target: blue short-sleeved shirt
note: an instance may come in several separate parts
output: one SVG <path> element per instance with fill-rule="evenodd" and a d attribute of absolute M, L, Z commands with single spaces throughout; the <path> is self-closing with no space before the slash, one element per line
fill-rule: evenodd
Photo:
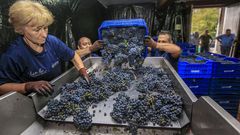
<path fill-rule="evenodd" d="M 233 42 L 235 38 L 235 36 L 236 35 L 232 34 L 228 36 L 225 34 L 219 36 L 216 38 L 221 39 L 221 43 L 223 47 L 224 46 L 228 47 L 232 46 Z"/>
<path fill-rule="evenodd" d="M 44 45 L 44 49 L 43 52 L 39 53 L 36 52 L 29 47 L 24 41 L 22 36 L 18 37 L 14 42 L 10 44 L 10 46 L 7 51 L 0 56 L 0 84 L 8 83 L 13 82 L 22 82 L 42 80 L 50 81 L 61 74 L 61 65 L 60 61 L 63 60 L 63 61 L 67 61 L 71 60 L 74 56 L 74 51 L 67 47 L 66 44 L 57 38 L 49 34 Z"/>
<path fill-rule="evenodd" d="M 164 51 L 160 51 L 156 49 L 152 49 L 151 52 L 151 56 L 159 57 L 163 57 L 168 60 L 171 65 L 172 65 L 175 70 L 177 70 L 178 58 L 171 57 L 173 56 L 171 54 Z"/>

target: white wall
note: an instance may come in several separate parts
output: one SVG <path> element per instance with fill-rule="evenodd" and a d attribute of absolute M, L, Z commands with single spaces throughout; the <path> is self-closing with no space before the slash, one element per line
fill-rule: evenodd
<path fill-rule="evenodd" d="M 224 34 L 226 30 L 227 29 L 231 29 L 232 34 L 233 32 L 237 37 L 237 33 L 240 26 L 240 1 L 239 3 L 225 7 L 225 10 L 223 24 L 223 29 L 217 31 L 218 35 Z M 220 50 L 219 43 L 216 42 L 215 47 L 213 52 L 216 53 L 220 53 Z M 221 31 L 221 33 L 218 32 Z"/>
<path fill-rule="evenodd" d="M 231 29 L 232 33 L 238 34 L 237 33 L 239 28 L 240 18 L 240 3 L 234 5 L 232 5 L 225 8 L 225 15 L 223 27 L 223 33 L 225 33 L 225 30 L 229 28 Z"/>

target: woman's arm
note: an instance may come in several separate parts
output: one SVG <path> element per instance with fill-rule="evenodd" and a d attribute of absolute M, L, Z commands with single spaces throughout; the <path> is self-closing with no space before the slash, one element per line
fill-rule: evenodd
<path fill-rule="evenodd" d="M 71 60 L 73 63 L 75 67 L 80 73 L 82 76 L 87 82 L 88 83 L 90 83 L 90 78 L 84 65 L 83 62 L 78 54 L 75 52 L 73 59 Z"/>
<path fill-rule="evenodd" d="M 40 81 L 36 81 L 23 83 L 7 83 L 0 85 L 0 95 L 3 94 L 7 93 L 8 92 L 14 91 L 24 94 L 30 92 L 36 92 L 40 94 L 40 95 L 44 95 L 47 96 L 52 94 L 53 90 L 52 85 L 47 81 L 43 81 L 44 80 Z"/>
<path fill-rule="evenodd" d="M 90 49 L 89 48 L 85 48 L 83 49 L 79 49 L 75 51 L 80 57 L 83 57 L 91 53 Z"/>
<path fill-rule="evenodd" d="M 25 88 L 25 83 L 7 83 L 0 85 L 0 95 L 13 91 L 16 91 L 20 93 L 25 94 L 26 93 Z"/>
<path fill-rule="evenodd" d="M 78 71 L 83 68 L 85 68 L 85 67 L 82 60 L 81 59 L 79 55 L 75 52 L 73 59 L 71 60 Z"/>

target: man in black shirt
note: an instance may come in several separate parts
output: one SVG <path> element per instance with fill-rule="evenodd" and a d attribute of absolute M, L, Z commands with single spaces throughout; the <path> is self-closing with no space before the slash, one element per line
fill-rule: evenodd
<path fill-rule="evenodd" d="M 201 48 L 201 52 L 204 53 L 209 52 L 209 48 L 212 41 L 213 41 L 212 37 L 208 34 L 210 32 L 207 30 L 205 30 L 205 33 L 199 37 Z"/>

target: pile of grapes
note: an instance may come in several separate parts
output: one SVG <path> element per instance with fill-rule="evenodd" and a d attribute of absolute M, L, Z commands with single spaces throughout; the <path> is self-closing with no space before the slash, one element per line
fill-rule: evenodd
<path fill-rule="evenodd" d="M 176 93 L 166 94 L 143 94 L 139 95 L 137 99 L 132 99 L 124 93 L 120 93 L 116 99 L 115 100 L 116 102 L 114 103 L 112 112 L 110 114 L 111 116 L 116 122 L 121 123 L 128 123 L 130 132 L 133 134 L 137 134 L 137 129 L 139 126 L 143 126 L 149 124 L 147 123 L 152 121 L 153 125 L 157 124 L 161 126 L 169 126 L 171 125 L 171 121 L 175 121 L 179 119 L 179 115 L 181 114 L 182 110 L 182 103 L 181 98 L 180 96 L 175 94 Z"/>
<path fill-rule="evenodd" d="M 103 63 L 108 65 L 112 64 L 114 65 L 109 67 L 105 66 L 101 71 L 93 71 L 90 75 L 91 83 L 89 84 L 81 78 L 77 81 L 63 85 L 60 89 L 60 99 L 54 99 L 49 101 L 47 105 L 47 110 L 45 110 L 45 118 L 54 120 L 63 121 L 68 117 L 73 116 L 73 122 L 78 129 L 85 130 L 89 130 L 92 125 L 92 118 L 95 114 L 91 115 L 88 111 L 89 107 L 108 99 L 112 94 L 119 93 L 118 97 L 114 99 L 113 109 L 110 114 L 114 121 L 118 123 L 128 123 L 129 132 L 133 134 L 137 134 L 137 127 L 146 125 L 151 121 L 154 125 L 167 126 L 171 126 L 171 122 L 178 120 L 182 110 L 182 100 L 180 96 L 176 94 L 171 80 L 166 72 L 162 68 L 144 67 L 142 66 L 144 59 L 142 56 L 144 50 L 143 37 L 144 39 L 145 30 L 137 27 L 130 27 L 126 28 L 114 28 L 102 30 L 103 40 L 107 43 L 103 50 L 102 49 Z M 138 98 L 131 98 L 123 92 L 128 90 L 135 90 L 139 94 Z M 130 64 L 124 68 L 123 64 Z"/>
<path fill-rule="evenodd" d="M 91 83 L 87 85 L 87 82 L 81 78 L 77 81 L 72 83 L 68 83 L 64 85 L 60 88 L 61 93 L 60 94 L 60 100 L 54 99 L 49 101 L 47 105 L 47 109 L 45 112 L 45 118 L 49 118 L 55 120 L 61 121 L 65 120 L 68 116 L 73 116 L 73 120 L 76 126 L 80 129 L 89 129 L 92 122 L 91 116 L 87 110 L 93 103 L 97 103 L 104 100 L 108 99 L 108 97 L 119 91 L 127 91 L 130 86 L 130 82 L 135 79 L 133 73 L 126 69 L 114 68 L 113 69 L 104 71 L 102 77 L 98 77 L 95 73 L 90 74 L 91 79 Z"/>
<path fill-rule="evenodd" d="M 202 54 L 197 54 L 208 59 L 212 60 L 216 62 L 221 62 L 221 64 L 233 64 L 240 63 L 240 61 L 238 62 L 231 61 L 225 58 L 226 57 L 221 57 L 214 55 L 212 55 L 208 53 L 200 53 Z"/>
<path fill-rule="evenodd" d="M 194 55 L 189 55 L 191 56 L 181 56 L 179 61 L 183 62 L 187 62 L 193 64 L 203 64 L 207 62 L 207 60 L 203 58 L 198 57 Z"/>
<path fill-rule="evenodd" d="M 139 126 L 146 125 L 150 122 L 163 126 L 170 126 L 172 121 L 176 121 L 179 117 L 182 111 L 182 101 L 180 96 L 175 93 L 171 80 L 163 69 L 148 67 L 140 67 L 138 70 L 115 68 L 102 71 L 102 75 L 100 78 L 97 72 L 90 73 L 92 79 L 90 84 L 87 84 L 86 81 L 81 78 L 77 81 L 72 83 L 67 83 L 60 88 L 61 91 L 59 100 L 54 99 L 47 103 L 47 109 L 45 112 L 45 118 L 61 121 L 64 121 L 68 116 L 73 116 L 73 121 L 76 127 L 82 130 L 89 130 L 92 124 L 92 115 L 88 112 L 88 108 L 93 104 L 97 104 L 101 101 L 106 100 L 112 95 L 117 92 L 123 92 L 130 88 L 133 81 L 135 82 L 135 89 L 141 93 L 137 99 L 132 99 L 123 93 L 120 93 L 116 99 L 110 116 L 118 123 L 128 123 L 130 132 L 134 134 Z M 143 79 L 136 79 L 136 77 Z"/>
<path fill-rule="evenodd" d="M 144 50 L 144 42 L 145 29 L 136 27 L 128 27 L 126 28 L 114 28 L 104 29 L 102 30 L 102 34 L 103 40 L 106 44 L 101 52 L 103 59 L 103 61 L 106 65 L 110 65 L 112 63 L 116 66 L 122 66 L 122 64 L 126 64 L 128 63 L 130 67 L 134 67 L 136 68 L 141 67 L 142 64 L 144 60 L 143 56 Z"/>
<path fill-rule="evenodd" d="M 138 81 L 136 88 L 136 90 L 142 93 L 147 93 L 156 92 L 164 94 L 169 94 L 174 92 L 174 89 L 172 84 L 172 80 L 170 79 L 169 78 L 167 74 L 164 70 L 161 70 L 157 68 L 145 67 L 141 67 L 136 74 L 138 77 L 142 79 Z"/>

